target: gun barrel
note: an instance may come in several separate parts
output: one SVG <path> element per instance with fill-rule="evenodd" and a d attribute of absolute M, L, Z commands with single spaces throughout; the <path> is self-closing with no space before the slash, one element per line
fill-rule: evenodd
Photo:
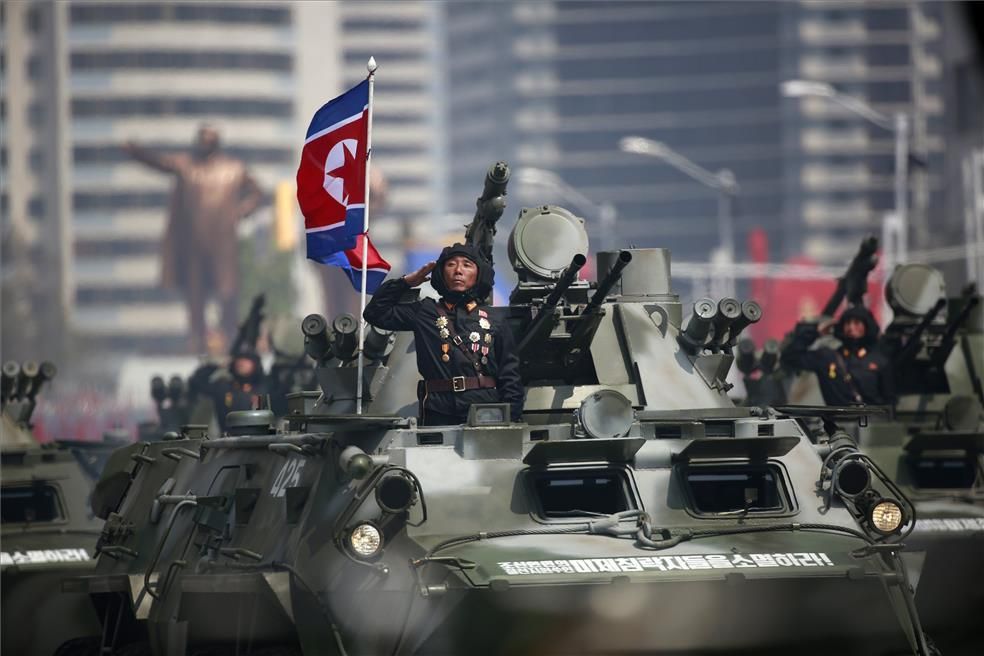
<path fill-rule="evenodd" d="M 331 345 L 328 333 L 328 327 L 326 319 L 321 314 L 310 314 L 304 318 L 301 324 L 301 328 L 302 332 L 305 336 L 304 347 L 305 351 L 310 357 L 319 362 L 330 357 L 332 353 Z"/>
<path fill-rule="evenodd" d="M 12 399 L 18 386 L 18 379 L 20 375 L 21 367 L 16 361 L 8 361 L 3 364 L 2 371 L 2 398 L 4 402 Z"/>
<path fill-rule="evenodd" d="M 570 264 L 562 273 L 553 289 L 551 291 L 544 303 L 544 308 L 553 308 L 557 306 L 561 297 L 576 279 L 578 273 L 586 263 L 587 259 L 583 254 L 575 254 L 572 259 Z"/>
<path fill-rule="evenodd" d="M 976 306 L 980 301 L 980 297 L 975 296 L 969 299 L 958 314 L 947 326 L 939 347 L 933 355 L 933 361 L 934 365 L 939 366 L 943 364 L 951 351 L 956 340 L 956 333 Z"/>
<path fill-rule="evenodd" d="M 582 316 L 590 314 L 596 311 L 604 301 L 608 294 L 621 277 L 622 272 L 632 259 L 631 251 L 623 250 L 619 254 L 615 262 L 605 276 L 598 284 L 594 294 L 582 312 Z"/>
<path fill-rule="evenodd" d="M 910 335 L 905 345 L 897 357 L 897 362 L 902 363 L 916 356 L 921 349 L 922 345 L 922 335 L 946 304 L 946 300 L 941 297 L 936 303 L 922 318 Z"/>
<path fill-rule="evenodd" d="M 581 254 L 575 254 L 570 264 L 562 273 L 554 287 L 543 303 L 536 317 L 526 330 L 523 338 L 517 346 L 517 352 L 522 353 L 533 343 L 537 340 L 544 331 L 544 326 L 552 322 L 555 309 L 564 293 L 576 279 L 577 274 L 587 261 L 585 256 Z"/>

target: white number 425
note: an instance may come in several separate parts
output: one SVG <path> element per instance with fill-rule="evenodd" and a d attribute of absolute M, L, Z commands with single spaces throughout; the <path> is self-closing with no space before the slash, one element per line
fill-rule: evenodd
<path fill-rule="evenodd" d="M 278 474 L 270 491 L 270 495 L 274 497 L 283 497 L 288 487 L 296 487 L 300 480 L 301 472 L 306 462 L 304 459 L 289 459 L 283 466 Z"/>

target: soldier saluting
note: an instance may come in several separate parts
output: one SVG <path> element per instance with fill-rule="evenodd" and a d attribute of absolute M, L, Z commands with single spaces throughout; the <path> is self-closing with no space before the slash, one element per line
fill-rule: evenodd
<path fill-rule="evenodd" d="M 510 403 L 512 421 L 520 421 L 524 399 L 524 392 L 518 369 L 519 364 L 508 325 L 493 323 L 491 309 L 478 303 L 491 292 L 494 274 L 491 266 L 472 246 L 456 244 L 444 249 L 437 260 L 402 278 L 385 282 L 376 292 L 364 312 L 365 320 L 381 329 L 414 331 L 418 368 L 423 379 L 418 386 L 420 425 L 448 425 L 464 423 L 472 403 Z M 429 280 L 441 296 L 439 301 L 427 298 L 409 303 L 398 302 L 405 292 Z"/>
<path fill-rule="evenodd" d="M 782 353 L 782 363 L 790 369 L 811 371 L 817 375 L 821 392 L 826 403 L 830 405 L 847 405 L 856 403 L 875 404 L 889 404 L 894 402 L 894 387 L 890 362 L 877 348 L 879 326 L 869 310 L 862 305 L 854 305 L 844 311 L 837 322 L 829 322 L 819 325 L 803 322 L 795 327 L 792 338 Z M 841 344 L 839 348 L 822 347 L 810 348 L 821 336 L 832 329 Z"/>

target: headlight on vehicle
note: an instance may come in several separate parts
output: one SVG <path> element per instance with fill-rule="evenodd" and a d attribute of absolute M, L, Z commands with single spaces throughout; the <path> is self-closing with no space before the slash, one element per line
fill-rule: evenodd
<path fill-rule="evenodd" d="M 382 542 L 381 533 L 377 527 L 368 523 L 363 523 L 355 527 L 351 532 L 349 536 L 349 543 L 352 550 L 356 555 L 362 558 L 369 558 L 375 556 L 381 550 Z"/>
<path fill-rule="evenodd" d="M 898 531 L 904 523 L 904 514 L 902 508 L 896 501 L 889 499 L 881 499 L 872 505 L 868 514 L 868 518 L 873 528 L 880 533 L 887 535 Z"/>

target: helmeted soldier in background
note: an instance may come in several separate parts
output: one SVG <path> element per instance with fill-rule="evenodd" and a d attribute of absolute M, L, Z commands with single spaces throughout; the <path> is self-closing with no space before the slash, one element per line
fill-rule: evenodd
<path fill-rule="evenodd" d="M 418 386 L 420 424 L 425 425 L 447 425 L 464 423 L 472 403 L 510 403 L 512 420 L 520 421 L 524 400 L 524 391 L 519 374 L 519 363 L 508 326 L 493 320 L 491 308 L 479 304 L 492 290 L 494 274 L 491 265 L 471 246 L 456 244 L 444 249 L 437 260 L 402 278 L 385 282 L 376 292 L 364 311 L 364 318 L 373 325 L 388 330 L 414 331 L 418 368 L 423 379 Z M 441 296 L 439 301 L 427 298 L 407 303 L 399 302 L 404 293 L 428 280 Z"/>
<path fill-rule="evenodd" d="M 200 353 L 205 347 L 205 302 L 213 289 L 221 304 L 223 330 L 227 337 L 234 334 L 238 318 L 239 276 L 237 225 L 241 218 L 253 212 L 261 203 L 262 193 L 242 162 L 219 152 L 219 131 L 206 124 L 199 127 L 194 147 L 190 153 L 165 154 L 153 152 L 129 140 L 123 148 L 131 157 L 156 170 L 174 176 L 175 182 L 171 195 L 169 215 L 162 246 L 162 286 L 180 290 L 184 295 L 188 310 L 193 350 Z"/>
<path fill-rule="evenodd" d="M 830 405 L 847 405 L 861 403 L 878 405 L 893 403 L 895 394 L 890 362 L 877 348 L 879 327 L 872 313 L 862 305 L 855 305 L 844 310 L 839 319 L 821 324 L 802 322 L 797 325 L 782 354 L 781 363 L 790 369 L 811 371 L 816 374 L 824 401 Z M 824 334 L 832 330 L 841 344 L 837 349 L 826 346 L 811 347 Z"/>

